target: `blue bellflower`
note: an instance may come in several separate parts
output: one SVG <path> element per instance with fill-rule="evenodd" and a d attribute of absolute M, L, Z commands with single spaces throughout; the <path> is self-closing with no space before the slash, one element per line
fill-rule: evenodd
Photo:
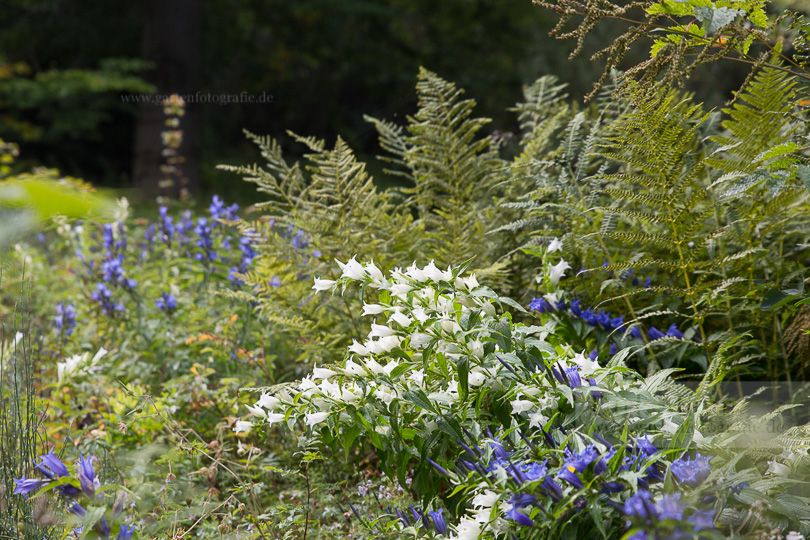
<path fill-rule="evenodd" d="M 672 463 L 670 468 L 673 474 L 680 483 L 691 487 L 695 487 L 701 484 L 707 479 L 711 471 L 710 458 L 699 453 L 696 453 L 694 458 L 682 457 Z"/>
<path fill-rule="evenodd" d="M 156 300 L 155 304 L 157 308 L 169 314 L 173 313 L 177 308 L 177 304 L 176 299 L 171 292 L 161 292 L 161 297 Z"/>
<path fill-rule="evenodd" d="M 533 521 L 523 510 L 536 502 L 536 497 L 530 494 L 514 493 L 509 500 L 510 508 L 505 514 L 506 518 L 514 521 L 523 526 L 530 527 L 534 525 Z"/>
<path fill-rule="evenodd" d="M 576 454 L 567 449 L 565 451 L 565 459 L 561 469 L 556 476 L 562 479 L 579 489 L 583 488 L 583 483 L 581 479 L 578 475 L 585 471 L 588 467 L 599 458 L 599 454 L 594 445 L 589 445 L 581 452 Z"/>

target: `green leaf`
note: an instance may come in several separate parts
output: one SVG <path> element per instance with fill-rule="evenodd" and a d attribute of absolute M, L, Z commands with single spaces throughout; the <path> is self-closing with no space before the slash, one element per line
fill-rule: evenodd
<path fill-rule="evenodd" d="M 404 398 L 422 409 L 437 413 L 438 413 L 433 404 L 423 390 L 416 388 L 418 389 L 413 389 L 405 393 Z"/>

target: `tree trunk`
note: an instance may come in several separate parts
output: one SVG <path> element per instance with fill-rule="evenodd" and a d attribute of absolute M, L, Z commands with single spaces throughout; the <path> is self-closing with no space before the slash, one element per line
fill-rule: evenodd
<path fill-rule="evenodd" d="M 202 5 L 200 0 L 144 0 L 144 17 L 142 51 L 144 58 L 154 65 L 146 77 L 157 89 L 157 94 L 165 96 L 171 94 L 194 94 L 200 90 Z M 153 102 L 142 102 L 139 106 L 136 125 L 133 171 L 134 182 L 144 199 L 160 195 L 178 197 L 181 187 L 177 183 L 169 188 L 160 188 L 159 184 L 166 176 L 160 172 L 163 161 L 161 133 L 165 130 L 163 107 L 157 100 Z M 183 132 L 183 142 L 179 151 L 184 160 L 181 174 L 186 180 L 188 189 L 193 192 L 199 187 L 199 104 L 187 103 L 180 127 Z"/>

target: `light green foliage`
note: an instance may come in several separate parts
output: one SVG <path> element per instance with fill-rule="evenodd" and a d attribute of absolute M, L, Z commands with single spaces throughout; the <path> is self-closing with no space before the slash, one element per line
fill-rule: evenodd
<path fill-rule="evenodd" d="M 15 159 L 18 154 L 18 147 L 12 143 L 7 143 L 0 139 L 0 249 L 19 237 L 51 219 L 58 216 L 73 218 L 107 218 L 112 217 L 114 206 L 109 198 L 95 192 L 91 186 L 77 179 L 60 177 L 59 172 L 51 169 L 37 169 L 33 171 L 20 173 L 15 171 Z"/>

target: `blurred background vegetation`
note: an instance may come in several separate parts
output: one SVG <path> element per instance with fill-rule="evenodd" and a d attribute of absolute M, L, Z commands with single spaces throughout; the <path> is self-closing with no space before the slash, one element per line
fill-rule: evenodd
<path fill-rule="evenodd" d="M 252 188 L 214 169 L 215 164 L 251 161 L 257 159 L 241 129 L 278 137 L 287 130 L 332 139 L 340 132 L 361 157 L 377 154 L 375 130 L 361 118 L 363 114 L 397 120 L 415 109 L 414 81 L 420 64 L 457 83 L 479 102 L 479 113 L 493 118 L 493 131 L 516 132 L 516 119 L 505 110 L 520 99 L 521 85 L 549 72 L 558 75 L 576 99 L 587 93 L 599 69 L 586 57 L 568 61 L 570 46 L 547 37 L 553 17 L 527 0 L 295 0 L 245 0 L 236 3 L 224 0 L 149 0 L 111 4 L 102 0 L 4 0 L 0 18 L 0 138 L 20 144 L 19 167 L 46 166 L 105 187 L 119 188 L 136 201 L 148 201 L 156 190 L 163 125 L 162 107 L 154 103 L 138 104 L 121 98 L 138 94 L 272 95 L 268 103 L 189 103 L 183 120 L 185 167 L 192 189 L 203 196 L 218 192 L 228 199 L 250 200 Z M 744 66 L 728 65 L 698 75 L 693 82 L 700 98 L 717 106 L 745 76 Z M 605 42 L 614 36 L 607 28 L 591 39 Z M 284 150 L 293 155 L 303 149 L 294 147 Z"/>

